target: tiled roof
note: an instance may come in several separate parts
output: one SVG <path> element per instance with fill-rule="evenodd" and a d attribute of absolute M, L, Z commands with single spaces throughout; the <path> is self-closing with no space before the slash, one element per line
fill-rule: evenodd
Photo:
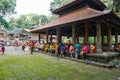
<path fill-rule="evenodd" d="M 18 34 L 23 30 L 20 28 L 15 28 L 14 30 L 9 33 L 10 34 Z"/>
<path fill-rule="evenodd" d="M 92 9 L 93 8 L 86 7 L 86 8 L 78 10 L 75 11 L 62 16 L 61 16 L 47 24 L 43 26 L 41 26 L 31 30 L 31 31 L 35 31 L 43 29 L 52 27 L 60 25 L 69 23 L 82 20 L 88 19 L 100 16 L 107 14 L 111 13 L 110 12 L 110 10 L 104 11 L 100 11 Z"/>
<path fill-rule="evenodd" d="M 101 10 L 101 9 L 104 10 L 107 7 L 104 5 L 104 3 L 102 3 L 100 0 L 72 0 L 67 4 L 66 5 L 62 6 L 60 8 L 56 9 L 54 11 L 51 12 L 55 14 L 61 15 L 61 13 L 62 13 L 67 10 L 68 11 L 68 10 L 72 10 L 73 11 L 73 9 L 75 10 L 75 6 L 77 6 L 77 10 L 79 8 L 80 9 L 80 8 L 83 8 L 83 6 L 79 7 L 79 5 L 85 4 L 84 3 L 88 5 L 88 4 L 93 6 L 94 5 L 94 6 L 96 5 L 97 7 L 99 7 L 99 9 L 98 8 L 95 8 L 96 9 L 99 10 L 99 9 Z M 70 8 L 73 8 L 73 9 Z M 89 3 L 89 2 L 91 2 Z M 96 4 L 94 5 L 94 4 Z M 100 9 L 100 8 L 102 8 Z M 74 8 L 73 8 L 74 7 Z"/>

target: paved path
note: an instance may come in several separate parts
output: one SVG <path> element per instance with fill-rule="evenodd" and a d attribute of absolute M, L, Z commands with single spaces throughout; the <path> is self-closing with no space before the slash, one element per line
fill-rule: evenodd
<path fill-rule="evenodd" d="M 29 52 L 22 51 L 21 47 L 18 47 L 16 51 L 14 46 L 5 46 L 5 54 L 7 54 L 14 55 L 12 54 L 16 55 L 17 54 L 18 55 L 20 54 L 31 53 Z"/>

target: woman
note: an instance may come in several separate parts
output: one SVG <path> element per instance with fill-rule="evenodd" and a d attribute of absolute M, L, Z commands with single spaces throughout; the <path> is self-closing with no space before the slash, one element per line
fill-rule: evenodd
<path fill-rule="evenodd" d="M 32 41 L 30 41 L 29 46 L 30 46 L 31 54 L 33 53 L 34 49 L 34 42 Z"/>
<path fill-rule="evenodd" d="M 1 45 L 1 49 L 2 55 L 4 55 L 5 49 L 4 44 L 5 46 L 4 41 L 2 41 Z"/>
<path fill-rule="evenodd" d="M 23 40 L 22 45 L 22 51 L 25 51 L 25 48 L 26 44 Z"/>
<path fill-rule="evenodd" d="M 86 43 L 84 43 L 84 45 L 82 49 L 83 55 L 83 59 L 86 60 L 86 55 L 88 52 L 88 47 Z"/>
<path fill-rule="evenodd" d="M 74 46 L 75 45 L 71 44 L 69 50 L 71 58 L 75 57 L 74 56 Z"/>
<path fill-rule="evenodd" d="M 90 48 L 90 53 L 93 54 L 95 53 L 96 48 L 95 44 L 92 44 Z"/>

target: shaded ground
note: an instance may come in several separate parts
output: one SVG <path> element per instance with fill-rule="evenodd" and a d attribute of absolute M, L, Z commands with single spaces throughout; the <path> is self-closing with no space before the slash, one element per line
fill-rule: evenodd
<path fill-rule="evenodd" d="M 0 80 L 116 80 L 116 78 L 120 77 L 120 68 L 112 69 L 108 69 L 94 66 L 90 65 L 87 65 L 83 63 L 80 63 L 68 60 L 55 57 L 39 53 L 35 53 L 32 55 L 29 54 L 29 52 L 23 52 L 19 49 L 18 51 L 14 51 L 14 49 L 15 48 L 11 47 L 5 49 L 7 50 L 5 55 L 0 55 Z"/>

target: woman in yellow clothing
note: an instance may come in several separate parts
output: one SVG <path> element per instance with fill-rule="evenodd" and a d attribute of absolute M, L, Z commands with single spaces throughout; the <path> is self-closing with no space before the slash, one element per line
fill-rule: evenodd
<path fill-rule="evenodd" d="M 58 55 L 59 51 L 59 49 L 58 51 L 59 45 L 58 44 L 54 44 L 55 50 L 55 54 Z"/>
<path fill-rule="evenodd" d="M 50 44 L 50 52 L 53 53 L 54 51 L 54 45 L 52 44 Z"/>
<path fill-rule="evenodd" d="M 48 52 L 49 50 L 49 44 L 46 44 L 45 47 L 45 52 Z"/>

